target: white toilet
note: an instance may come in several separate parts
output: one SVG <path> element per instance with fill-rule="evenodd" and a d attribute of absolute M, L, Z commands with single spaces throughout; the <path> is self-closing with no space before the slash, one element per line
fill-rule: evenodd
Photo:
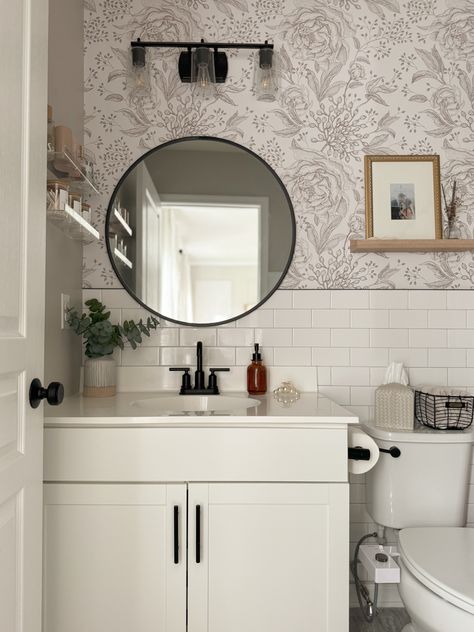
<path fill-rule="evenodd" d="M 375 467 L 366 474 L 367 488 L 367 508 L 374 521 L 380 525 L 400 530 L 399 543 L 401 575 L 399 593 L 411 620 L 403 632 L 474 632 L 474 529 L 466 528 L 468 488 L 472 464 L 472 445 L 474 436 L 471 429 L 463 431 L 437 431 L 422 426 L 410 431 L 394 431 L 367 425 L 363 428 L 376 442 L 380 449 L 400 448 L 400 456 L 396 458 L 387 452 L 382 452 Z"/>

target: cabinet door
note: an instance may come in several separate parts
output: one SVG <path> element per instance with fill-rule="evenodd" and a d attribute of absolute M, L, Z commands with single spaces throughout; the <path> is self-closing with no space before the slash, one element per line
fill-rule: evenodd
<path fill-rule="evenodd" d="M 348 632 L 348 541 L 348 484 L 254 484 L 194 484 L 189 486 L 189 632 Z M 200 538 L 196 538 L 198 506 L 200 525 Z M 200 548 L 200 562 L 195 558 Z"/>
<path fill-rule="evenodd" d="M 44 613 L 44 632 L 186 632 L 186 485 L 68 484 L 46 484 L 45 488 Z M 175 534 L 179 545 L 176 559 Z"/>

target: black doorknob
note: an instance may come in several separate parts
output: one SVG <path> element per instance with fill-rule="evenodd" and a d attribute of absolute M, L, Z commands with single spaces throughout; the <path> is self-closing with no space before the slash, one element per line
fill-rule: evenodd
<path fill-rule="evenodd" d="M 58 382 L 51 382 L 47 388 L 43 388 L 41 381 L 37 378 L 34 378 L 31 383 L 29 393 L 29 400 L 32 408 L 37 408 L 42 400 L 46 398 L 49 405 L 58 405 L 62 403 L 64 396 L 64 388 L 62 384 Z"/>

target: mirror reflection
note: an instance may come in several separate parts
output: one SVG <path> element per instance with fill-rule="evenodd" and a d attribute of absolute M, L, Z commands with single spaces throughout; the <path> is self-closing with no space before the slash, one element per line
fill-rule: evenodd
<path fill-rule="evenodd" d="M 218 139 L 198 137 L 169 142 L 151 151 L 133 165 L 121 179 L 112 197 L 108 211 L 106 229 L 109 255 L 115 270 L 124 287 L 144 306 L 166 319 L 182 323 L 200 325 L 221 323 L 237 318 L 258 306 L 278 287 L 289 265 L 294 247 L 295 228 L 293 211 L 285 188 L 270 167 L 256 155 L 235 143 Z"/>

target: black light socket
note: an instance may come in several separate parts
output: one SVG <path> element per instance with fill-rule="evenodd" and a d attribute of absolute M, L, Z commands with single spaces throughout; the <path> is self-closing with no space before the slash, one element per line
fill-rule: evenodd
<path fill-rule="evenodd" d="M 270 48 L 261 48 L 259 51 L 259 64 L 260 68 L 264 69 L 271 68 L 273 63 L 273 50 Z"/>
<path fill-rule="evenodd" d="M 146 61 L 146 49 L 141 46 L 132 46 L 132 60 L 133 66 L 142 68 L 145 67 Z"/>

